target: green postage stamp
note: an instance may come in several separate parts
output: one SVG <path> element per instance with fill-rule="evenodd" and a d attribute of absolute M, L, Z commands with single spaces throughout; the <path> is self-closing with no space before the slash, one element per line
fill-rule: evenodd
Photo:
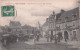
<path fill-rule="evenodd" d="M 15 16 L 15 13 L 14 6 L 2 6 L 1 8 L 1 12 L 3 17 L 11 16 Z"/>

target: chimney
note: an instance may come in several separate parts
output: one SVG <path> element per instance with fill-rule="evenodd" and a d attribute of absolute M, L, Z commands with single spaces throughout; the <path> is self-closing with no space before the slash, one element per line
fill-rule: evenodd
<path fill-rule="evenodd" d="M 61 13 L 64 13 L 66 11 L 62 9 L 61 8 Z"/>

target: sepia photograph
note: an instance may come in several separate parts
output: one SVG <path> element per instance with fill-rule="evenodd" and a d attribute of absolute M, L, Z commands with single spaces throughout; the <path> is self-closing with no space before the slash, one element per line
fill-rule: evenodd
<path fill-rule="evenodd" d="M 0 0 L 0 50 L 80 50 L 80 0 Z"/>

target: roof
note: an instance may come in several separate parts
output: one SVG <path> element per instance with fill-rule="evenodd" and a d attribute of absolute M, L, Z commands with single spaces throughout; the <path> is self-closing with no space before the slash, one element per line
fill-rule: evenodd
<path fill-rule="evenodd" d="M 28 25 L 25 25 L 21 27 L 24 29 L 31 29 L 34 28 Z"/>
<path fill-rule="evenodd" d="M 64 23 L 65 22 L 65 18 L 68 17 L 67 22 L 68 22 L 79 19 L 79 7 L 78 7 L 76 8 L 75 8 L 71 10 L 66 11 L 62 10 L 61 11 L 61 12 L 56 14 L 56 23 Z M 46 21 L 43 25 L 43 27 L 46 26 L 48 26 L 48 21 Z M 73 20 L 73 15 L 77 15 L 76 16 Z"/>
<path fill-rule="evenodd" d="M 58 20 L 63 13 L 67 11 L 63 10 L 61 10 L 61 12 L 56 14 L 56 19 Z"/>
<path fill-rule="evenodd" d="M 61 23 L 65 22 L 65 18 L 68 17 L 67 22 L 79 19 L 79 7 L 76 8 L 68 11 L 66 11 L 62 14 L 61 15 L 59 19 L 61 19 L 61 21 L 58 20 L 57 23 L 60 22 Z M 73 20 L 73 15 L 77 15 L 76 16 Z"/>
<path fill-rule="evenodd" d="M 18 21 L 10 21 L 10 24 L 17 26 L 17 25 L 21 25 L 22 24 Z"/>

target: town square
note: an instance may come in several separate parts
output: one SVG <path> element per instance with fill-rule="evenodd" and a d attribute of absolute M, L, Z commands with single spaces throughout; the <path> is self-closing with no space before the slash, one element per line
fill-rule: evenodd
<path fill-rule="evenodd" d="M 34 2 L 25 0 L 24 1 L 20 0 L 20 1 L 18 0 L 13 2 L 11 1 L 3 1 L 1 0 L 0 2 L 2 1 L 1 5 L 0 6 L 1 12 L 0 17 L 1 15 L 0 20 L 1 18 L 0 23 L 0 50 L 80 50 L 80 0 L 76 0 L 76 1 L 74 0 L 72 3 L 70 0 L 70 4 L 72 4 L 72 5 L 68 5 L 68 7 L 67 4 L 63 6 L 61 6 L 64 1 L 65 3 L 67 3 L 66 0 L 65 1 L 61 0 L 61 2 L 55 1 L 55 0 L 52 2 L 50 1 L 49 3 L 47 0 L 45 4 L 43 0 L 43 4 L 41 0 L 40 2 L 38 1 L 32 1 Z M 57 6 L 57 4 L 59 4 L 60 3 L 61 5 Z M 69 6 L 71 7 L 70 8 L 68 8 Z M 73 2 L 75 4 L 73 5 Z M 71 6 L 74 6 L 72 8 Z M 62 7 L 59 7 L 60 6 Z"/>

